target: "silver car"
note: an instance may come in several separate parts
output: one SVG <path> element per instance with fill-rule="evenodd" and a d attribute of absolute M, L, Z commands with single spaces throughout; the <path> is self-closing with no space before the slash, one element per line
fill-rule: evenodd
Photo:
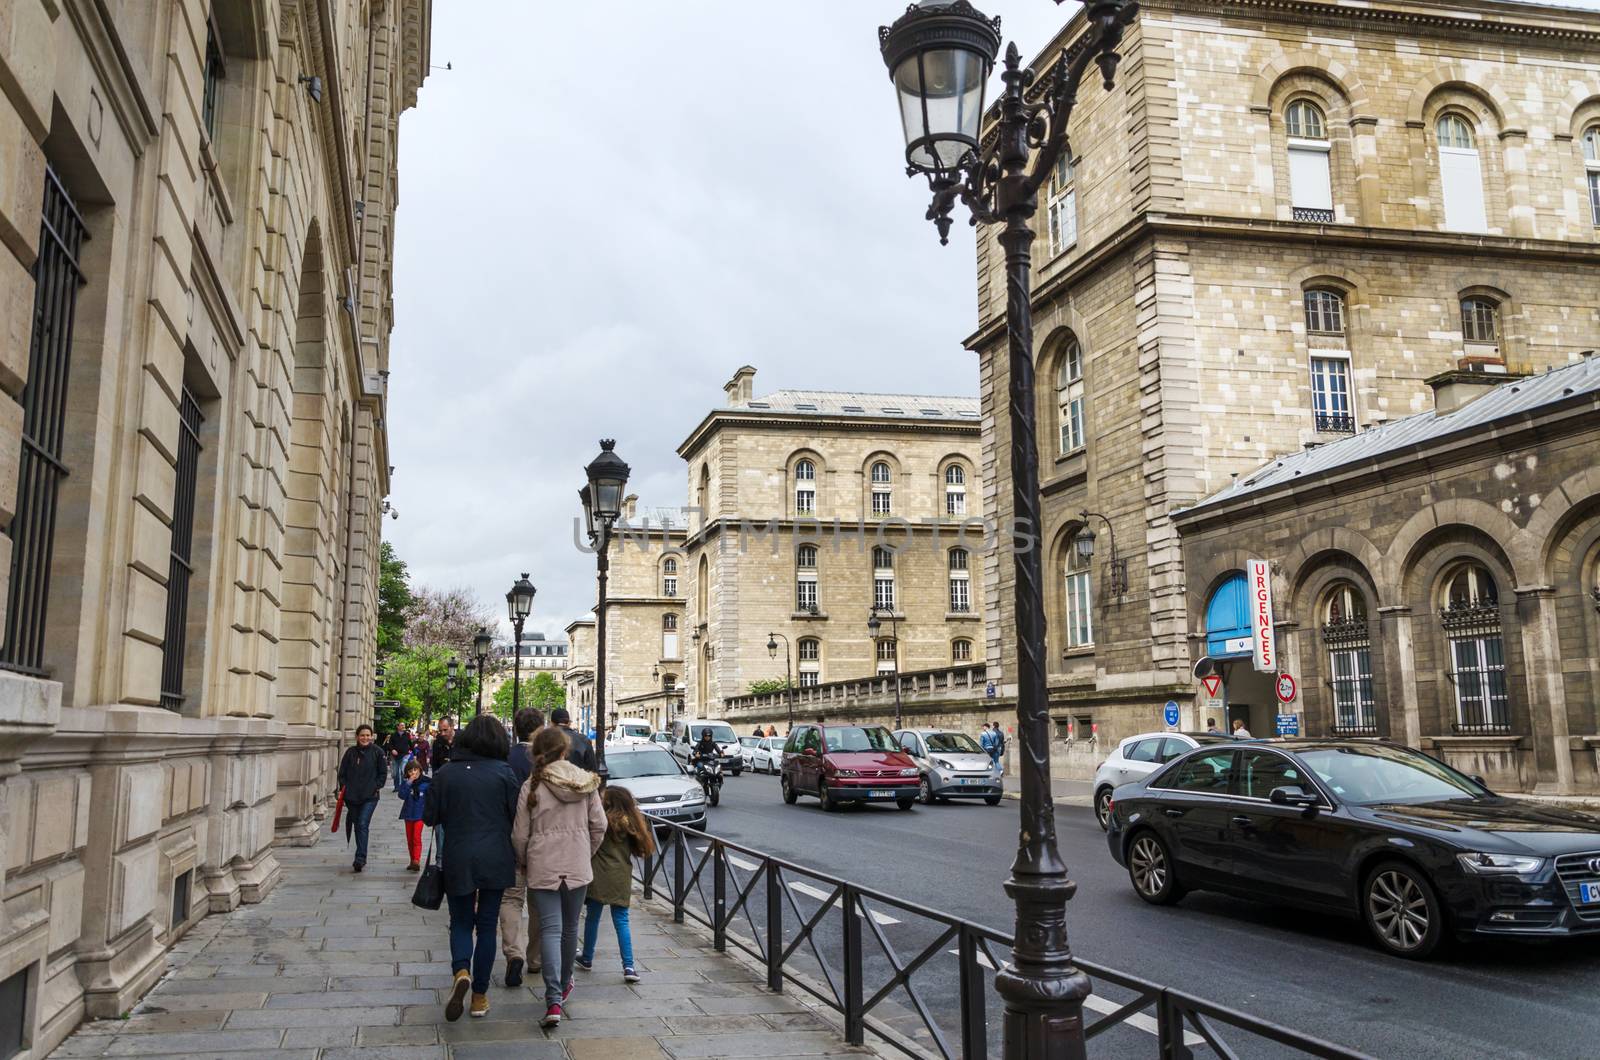
<path fill-rule="evenodd" d="M 915 760 L 921 774 L 920 800 L 926 805 L 954 798 L 982 798 L 989 806 L 998 805 L 1003 797 L 1001 770 L 973 738 L 963 732 L 933 729 L 898 730 L 893 737 L 901 749 Z"/>
<path fill-rule="evenodd" d="M 1112 754 L 1097 770 L 1093 783 L 1095 814 L 1102 828 L 1107 828 L 1113 790 L 1119 785 L 1139 780 L 1153 773 L 1168 761 L 1202 744 L 1227 741 L 1231 738 L 1218 733 L 1188 733 L 1164 731 L 1140 734 L 1123 739 Z"/>
<path fill-rule="evenodd" d="M 608 747 L 606 757 L 610 783 L 629 790 L 645 815 L 703 829 L 706 823 L 706 798 L 701 786 L 681 768 L 672 754 L 657 744 Z"/>

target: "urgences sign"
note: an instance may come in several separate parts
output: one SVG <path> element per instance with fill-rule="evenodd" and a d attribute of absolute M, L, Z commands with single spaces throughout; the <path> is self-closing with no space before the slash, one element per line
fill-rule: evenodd
<path fill-rule="evenodd" d="M 1274 672 L 1278 670 L 1272 604 L 1271 571 L 1267 561 L 1251 559 L 1247 565 L 1247 580 L 1251 610 L 1252 632 L 1252 652 L 1254 669 L 1261 672 Z"/>

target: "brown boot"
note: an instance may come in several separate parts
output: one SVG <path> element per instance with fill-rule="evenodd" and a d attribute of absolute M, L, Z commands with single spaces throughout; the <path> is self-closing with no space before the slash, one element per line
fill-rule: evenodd
<path fill-rule="evenodd" d="M 472 1018 L 480 1018 L 486 1016 L 489 1012 L 490 1008 L 488 996 L 485 994 L 473 993 L 471 999 L 469 1013 Z"/>

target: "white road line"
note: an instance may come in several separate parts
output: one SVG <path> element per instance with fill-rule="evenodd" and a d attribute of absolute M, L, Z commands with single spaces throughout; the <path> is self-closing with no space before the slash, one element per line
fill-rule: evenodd
<path fill-rule="evenodd" d="M 992 970 L 995 967 L 981 950 L 976 955 L 977 963 L 981 966 Z M 959 949 L 949 949 L 948 953 L 959 957 L 960 953 Z"/>
<path fill-rule="evenodd" d="M 822 901 L 826 901 L 831 897 L 830 893 L 811 886 L 802 882 L 795 881 L 788 884 L 791 889 L 797 892 Z M 874 910 L 869 910 L 869 914 L 875 922 L 881 926 L 900 924 L 900 920 Z"/>
<path fill-rule="evenodd" d="M 1128 1026 L 1144 1031 L 1153 1035 L 1159 1035 L 1159 1027 L 1156 1018 L 1142 1012 L 1128 1015 L 1123 1022 Z M 1084 1007 L 1102 1014 L 1110 1014 L 1120 1008 L 1122 1004 L 1092 994 L 1084 1000 Z M 1186 1031 L 1184 1035 L 1186 1045 L 1190 1046 L 1205 1045 L 1205 1040 L 1198 1035 Z"/>
<path fill-rule="evenodd" d="M 729 853 L 727 856 L 728 861 L 738 868 L 748 871 L 757 871 L 760 867 L 758 864 L 750 862 Z"/>

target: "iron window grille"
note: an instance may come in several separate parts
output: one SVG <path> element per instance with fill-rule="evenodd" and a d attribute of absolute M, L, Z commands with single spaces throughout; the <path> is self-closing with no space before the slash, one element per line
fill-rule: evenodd
<path fill-rule="evenodd" d="M 33 270 L 35 289 L 27 382 L 22 389 L 22 440 L 17 479 L 17 497 L 10 529 L 12 560 L 4 641 L 0 645 L 0 668 L 42 676 L 50 576 L 60 484 L 70 471 L 63 461 L 63 443 L 76 296 L 86 281 L 77 256 L 88 237 L 84 221 L 53 170 L 47 166 L 38 253 Z"/>
<path fill-rule="evenodd" d="M 1328 653 L 1334 713 L 1333 731 L 1337 736 L 1374 736 L 1379 734 L 1370 651 L 1370 630 L 1364 617 L 1327 622 L 1323 627 L 1322 636 Z"/>
<path fill-rule="evenodd" d="M 192 576 L 193 529 L 201 445 L 199 433 L 204 418 L 192 392 L 184 386 L 180 399 L 180 428 L 172 522 L 172 534 L 167 593 L 167 607 L 162 669 L 161 707 L 176 711 L 181 709 L 185 700 L 183 682 L 187 632 L 189 587 Z"/>
<path fill-rule="evenodd" d="M 1508 734 L 1512 731 L 1501 620 L 1496 603 L 1464 603 L 1447 606 L 1440 614 L 1441 624 L 1447 636 L 1451 668 L 1446 674 L 1455 686 L 1457 717 L 1452 730 L 1463 735 Z"/>
<path fill-rule="evenodd" d="M 1315 417 L 1315 428 L 1320 433 L 1343 433 L 1352 434 L 1356 432 L 1354 417 L 1346 413 L 1338 413 L 1316 412 Z"/>

